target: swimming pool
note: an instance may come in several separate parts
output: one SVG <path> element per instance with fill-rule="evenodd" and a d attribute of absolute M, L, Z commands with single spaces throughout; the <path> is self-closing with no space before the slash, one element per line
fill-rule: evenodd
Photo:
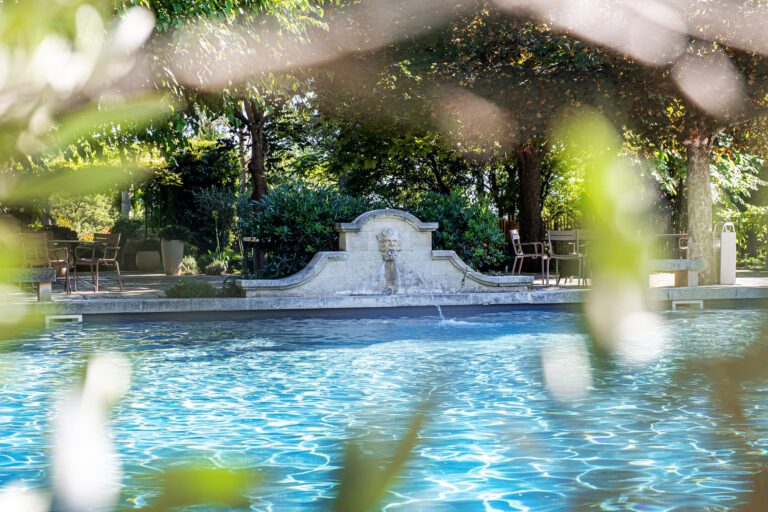
<path fill-rule="evenodd" d="M 742 396 L 747 424 L 737 424 L 713 405 L 704 375 L 681 370 L 689 358 L 736 354 L 747 347 L 767 318 L 759 309 L 668 313 L 669 349 L 661 358 L 641 368 L 616 364 L 594 367 L 592 388 L 586 397 L 566 404 L 552 400 L 543 384 L 540 352 L 544 346 L 578 346 L 586 341 L 579 313 L 519 310 L 460 316 L 441 323 L 434 317 L 398 318 L 315 318 L 138 322 L 129 320 L 61 327 L 26 337 L 15 349 L 2 355 L 0 390 L 0 487 L 19 479 L 32 486 L 47 485 L 48 441 L 53 405 L 91 352 L 107 350 L 128 354 L 135 369 L 131 389 L 112 415 L 112 425 L 126 473 L 124 505 L 146 505 L 155 491 L 145 488 L 145 476 L 173 460 L 203 458 L 225 467 L 267 468 L 270 481 L 253 496 L 253 510 L 319 510 L 328 507 L 345 438 L 365 432 L 393 438 L 401 436 L 415 407 L 428 392 L 437 398 L 411 462 L 383 501 L 386 510 L 472 511 L 477 510 L 580 510 L 593 503 L 603 510 L 728 510 L 749 499 L 749 478 L 768 462 L 768 381 L 754 381 Z"/>

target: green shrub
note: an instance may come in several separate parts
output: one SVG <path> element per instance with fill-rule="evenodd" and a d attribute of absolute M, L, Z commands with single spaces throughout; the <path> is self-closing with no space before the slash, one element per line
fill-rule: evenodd
<path fill-rule="evenodd" d="M 184 226 L 178 225 L 168 225 L 158 231 L 158 235 L 165 240 L 173 240 L 188 241 L 191 236 L 191 231 Z"/>
<path fill-rule="evenodd" d="M 151 225 L 156 227 L 166 223 L 178 224 L 189 228 L 195 243 L 203 252 L 216 249 L 218 245 L 227 245 L 232 236 L 235 219 L 235 193 L 240 167 L 233 141 L 226 139 L 214 140 L 190 140 L 188 146 L 176 151 L 170 155 L 168 167 L 157 172 L 146 186 L 146 203 L 154 206 L 149 211 Z"/>
<path fill-rule="evenodd" d="M 255 237 L 268 245 L 268 259 L 264 269 L 260 272 L 259 277 L 280 277 L 290 275 L 304 268 L 310 260 L 317 252 L 338 250 L 338 236 L 334 229 L 334 224 L 338 222 L 349 222 L 366 211 L 380 207 L 371 201 L 346 195 L 328 187 L 314 187 L 301 183 L 291 183 L 274 188 L 264 199 L 249 204 L 244 211 L 240 212 L 240 229 L 243 236 Z"/>
<path fill-rule="evenodd" d="M 502 232 L 498 225 L 498 217 L 486 203 L 473 203 L 462 193 L 455 191 L 449 195 L 428 192 L 415 204 L 406 209 L 424 222 L 439 222 L 439 229 L 433 234 L 433 248 L 454 250 L 463 261 L 476 270 L 485 270 L 497 268 L 502 264 L 506 243 Z"/>
<path fill-rule="evenodd" d="M 133 246 L 136 251 L 155 251 L 159 252 L 161 249 L 160 240 L 156 239 L 143 239 L 135 242 Z"/>
<path fill-rule="evenodd" d="M 70 228 L 64 226 L 52 225 L 42 227 L 43 231 L 50 232 L 53 239 L 58 240 L 78 240 L 78 233 L 74 230 Z"/>
<path fill-rule="evenodd" d="M 228 266 L 226 260 L 214 260 L 206 266 L 205 269 L 205 273 L 208 275 L 220 275 L 227 271 Z"/>
<path fill-rule="evenodd" d="M 133 219 L 121 216 L 115 222 L 109 232 L 113 234 L 120 233 L 120 246 L 124 247 L 128 239 L 137 239 L 143 237 L 144 224 L 142 220 L 138 219 Z"/>
<path fill-rule="evenodd" d="M 181 267 L 181 271 L 182 275 L 195 275 L 200 273 L 196 260 L 193 256 L 188 255 L 183 258 Z"/>
<path fill-rule="evenodd" d="M 180 279 L 165 291 L 166 296 L 173 298 L 188 298 L 211 297 L 215 297 L 219 295 L 218 291 L 214 286 L 207 282 L 191 279 Z"/>
<path fill-rule="evenodd" d="M 745 211 L 731 210 L 722 211 L 719 216 L 722 222 L 733 222 L 735 227 L 737 242 L 737 263 L 740 268 L 763 268 L 768 267 L 768 207 L 762 207 L 750 205 L 746 205 Z M 720 235 L 716 232 L 715 237 Z"/>

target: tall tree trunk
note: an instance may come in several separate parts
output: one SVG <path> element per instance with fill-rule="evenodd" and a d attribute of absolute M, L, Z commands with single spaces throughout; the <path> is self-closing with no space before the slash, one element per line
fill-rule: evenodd
<path fill-rule="evenodd" d="M 446 183 L 441 172 L 441 167 L 440 162 L 436 154 L 434 152 L 429 155 L 429 159 L 431 163 L 431 169 L 436 182 L 438 191 L 442 194 L 450 194 L 451 189 Z"/>
<path fill-rule="evenodd" d="M 717 280 L 714 266 L 712 216 L 712 202 L 710 176 L 711 149 L 713 134 L 698 129 L 692 131 L 686 141 L 687 149 L 687 175 L 686 182 L 688 221 L 688 258 L 702 258 L 705 262 L 705 271 L 700 276 L 700 283 L 705 284 L 712 284 Z"/>
<path fill-rule="evenodd" d="M 484 197 L 486 194 L 485 176 L 482 167 L 475 162 L 470 164 L 471 173 L 473 177 L 474 185 L 477 197 Z"/>
<path fill-rule="evenodd" d="M 44 226 L 51 226 L 53 223 L 50 204 L 49 199 L 45 198 L 43 200 L 41 220 L 41 224 Z"/>
<path fill-rule="evenodd" d="M 127 218 L 130 217 L 132 203 L 131 205 L 131 191 L 129 188 L 128 190 L 124 190 L 120 192 L 121 196 L 121 206 L 120 211 L 122 216 Z"/>
<path fill-rule="evenodd" d="M 541 213 L 541 165 L 546 152 L 546 146 L 537 141 L 528 141 L 516 147 L 516 152 L 519 183 L 519 194 L 518 198 L 519 208 L 519 228 L 520 236 L 523 242 L 540 242 L 543 238 L 543 225 Z"/>
<path fill-rule="evenodd" d="M 243 126 L 238 130 L 240 165 L 240 174 L 239 193 L 244 194 L 248 185 L 248 180 L 249 172 L 248 165 L 249 159 L 246 153 L 247 149 L 247 145 L 246 140 L 249 133 L 247 126 Z"/>
<path fill-rule="evenodd" d="M 510 212 L 505 211 L 505 206 L 502 202 L 501 197 L 501 193 L 496 172 L 496 169 L 491 169 L 489 173 L 489 191 L 491 195 L 493 202 L 497 209 L 499 215 L 503 217 L 507 215 Z"/>
<path fill-rule="evenodd" d="M 677 194 L 673 198 L 672 231 L 674 233 L 681 233 L 686 231 L 687 221 L 687 193 L 685 180 L 681 177 L 677 180 Z"/>
<path fill-rule="evenodd" d="M 266 195 L 265 164 L 266 158 L 268 151 L 268 144 L 264 130 L 264 126 L 266 119 L 266 113 L 264 109 L 260 108 L 252 100 L 244 100 L 244 109 L 247 121 L 247 126 L 250 133 L 251 141 L 251 157 L 248 164 L 248 171 L 251 177 L 252 191 L 251 199 L 260 200 Z"/>

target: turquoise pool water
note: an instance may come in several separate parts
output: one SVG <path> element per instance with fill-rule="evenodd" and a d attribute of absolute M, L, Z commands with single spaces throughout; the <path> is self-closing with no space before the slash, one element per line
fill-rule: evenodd
<path fill-rule="evenodd" d="M 220 466 L 268 469 L 268 483 L 254 494 L 252 510 L 322 510 L 330 504 L 344 439 L 353 433 L 371 432 L 380 437 L 400 437 L 417 402 L 429 391 L 437 398 L 435 408 L 412 459 L 383 504 L 387 511 L 584 510 L 590 505 L 603 510 L 729 510 L 749 499 L 749 477 L 768 463 L 768 381 L 754 381 L 742 396 L 747 424 L 737 424 L 712 405 L 705 377 L 683 369 L 689 359 L 737 354 L 747 347 L 767 318 L 763 311 L 745 309 L 666 314 L 670 333 L 669 350 L 661 359 L 640 368 L 614 364 L 594 368 L 593 388 L 587 397 L 566 405 L 550 399 L 542 380 L 540 350 L 546 345 L 585 343 L 578 313 L 519 311 L 463 316 L 440 324 L 435 317 L 347 319 L 302 318 L 211 321 L 120 322 L 61 327 L 28 337 L 12 351 L 2 354 L 0 389 L 0 486 L 19 479 L 34 487 L 47 485 L 47 450 L 52 409 L 62 390 L 74 381 L 85 356 L 95 351 L 116 350 L 129 355 L 135 372 L 130 392 L 113 413 L 112 425 L 126 473 L 124 499 L 126 506 L 146 505 L 155 491 L 145 488 L 146 478 L 175 459 L 207 459 Z"/>

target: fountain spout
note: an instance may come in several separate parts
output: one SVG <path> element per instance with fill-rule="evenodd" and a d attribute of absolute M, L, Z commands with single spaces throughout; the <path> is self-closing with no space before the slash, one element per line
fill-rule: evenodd
<path fill-rule="evenodd" d="M 401 249 L 399 235 L 397 231 L 391 228 L 387 228 L 377 235 L 377 240 L 379 248 L 384 264 L 385 293 L 389 295 L 396 294 L 399 289 L 400 279 L 397 261 L 398 257 L 398 253 Z"/>

